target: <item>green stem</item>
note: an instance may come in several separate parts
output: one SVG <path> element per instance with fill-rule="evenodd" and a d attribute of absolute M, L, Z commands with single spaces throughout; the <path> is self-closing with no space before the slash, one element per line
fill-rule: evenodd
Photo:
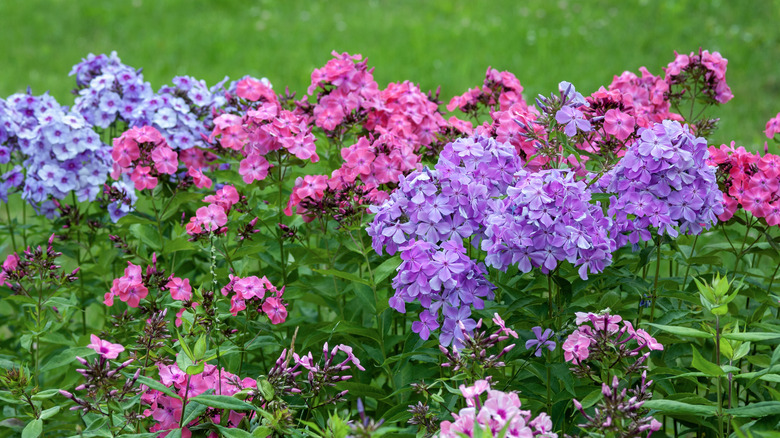
<path fill-rule="evenodd" d="M 718 421 L 718 436 L 723 437 L 723 418 L 722 393 L 722 385 L 720 376 L 717 376 L 717 399 Z M 720 359 L 720 349 L 719 345 L 720 335 L 720 330 L 719 317 L 720 316 L 716 315 L 715 347 L 716 363 L 719 367 Z"/>
<path fill-rule="evenodd" d="M 16 242 L 13 224 L 13 220 L 11 214 L 8 201 L 7 203 L 6 201 L 5 206 L 6 211 L 8 218 L 8 227 L 10 231 L 10 234 L 13 247 L 13 252 L 16 252 L 18 247 Z M 23 199 L 22 202 L 26 202 Z"/>
<path fill-rule="evenodd" d="M 657 254 L 656 263 L 656 269 L 654 283 L 653 287 L 650 318 L 650 322 L 653 322 L 656 305 L 657 295 L 657 290 L 660 271 L 661 257 L 661 236 L 659 235 L 656 241 L 656 250 Z"/>

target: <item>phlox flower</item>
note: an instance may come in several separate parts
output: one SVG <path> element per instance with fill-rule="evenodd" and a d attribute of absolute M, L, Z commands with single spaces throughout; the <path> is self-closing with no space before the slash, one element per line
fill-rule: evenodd
<path fill-rule="evenodd" d="M 196 212 L 196 218 L 206 231 L 215 231 L 227 224 L 227 216 L 223 208 L 212 203 L 211 205 L 198 208 Z"/>
<path fill-rule="evenodd" d="M 591 338 L 584 335 L 579 331 L 574 331 L 563 344 L 562 348 L 564 352 L 564 356 L 565 360 L 576 364 L 583 360 L 587 359 L 589 355 L 589 347 L 591 343 Z"/>
<path fill-rule="evenodd" d="M 528 340 L 525 345 L 526 349 L 534 348 L 534 355 L 541 358 L 542 350 L 546 348 L 551 351 L 555 350 L 556 343 L 550 339 L 555 333 L 549 328 L 542 331 L 541 327 L 537 326 L 532 328 L 532 330 L 536 338 Z"/>
<path fill-rule="evenodd" d="M 116 359 L 120 353 L 126 349 L 122 345 L 118 344 L 114 344 L 104 340 L 102 340 L 93 334 L 94 335 L 90 335 L 91 343 L 87 347 L 92 349 L 98 353 L 103 357 L 107 359 Z"/>
<path fill-rule="evenodd" d="M 270 297 L 265 300 L 262 306 L 263 311 L 270 319 L 272 324 L 279 324 L 285 321 L 287 316 L 287 310 L 283 303 L 281 299 L 276 297 Z"/>
<path fill-rule="evenodd" d="M 189 301 L 192 297 L 192 289 L 189 282 L 188 278 L 182 279 L 177 277 L 173 277 L 167 282 L 166 286 L 169 290 L 173 299 L 183 301 Z"/>
<path fill-rule="evenodd" d="M 246 77 L 238 82 L 236 85 L 236 93 L 238 97 L 252 101 L 258 101 L 261 97 L 265 97 L 268 101 L 271 95 L 273 95 L 275 101 L 275 95 L 271 89 L 267 80 L 264 82 L 250 77 Z"/>
<path fill-rule="evenodd" d="M 624 141 L 634 132 L 635 124 L 635 119 L 629 114 L 620 111 L 616 109 L 609 109 L 604 116 L 604 128 L 607 134 L 613 135 L 620 140 Z"/>
<path fill-rule="evenodd" d="M 159 145 L 152 150 L 151 157 L 155 164 L 154 163 L 155 168 L 158 172 L 171 175 L 175 173 L 178 168 L 178 161 L 176 152 L 164 145 Z"/>
<path fill-rule="evenodd" d="M 255 181 L 263 180 L 267 176 L 269 167 L 273 167 L 268 162 L 265 157 L 254 153 L 249 155 L 240 162 L 239 169 L 239 174 L 243 177 L 243 181 L 247 184 L 250 184 Z"/>
<path fill-rule="evenodd" d="M 150 174 L 151 168 L 148 166 L 137 166 L 132 172 L 130 178 L 134 183 L 136 190 L 153 189 L 157 186 L 158 179 Z"/>
<path fill-rule="evenodd" d="M 576 135 L 578 130 L 580 131 L 587 132 L 592 129 L 590 122 L 584 116 L 582 112 L 577 109 L 570 106 L 565 106 L 556 113 L 555 119 L 560 124 L 565 125 L 564 132 L 567 136 L 572 137 Z"/>

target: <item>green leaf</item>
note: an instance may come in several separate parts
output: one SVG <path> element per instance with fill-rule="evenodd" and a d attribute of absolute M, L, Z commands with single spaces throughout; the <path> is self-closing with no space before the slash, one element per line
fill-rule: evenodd
<path fill-rule="evenodd" d="M 253 435 L 248 432 L 241 429 L 224 427 L 219 425 L 214 424 L 220 432 L 221 436 L 229 438 L 254 438 Z"/>
<path fill-rule="evenodd" d="M 160 391 L 167 395 L 175 398 L 181 400 L 181 397 L 174 392 L 169 388 L 160 382 L 143 375 L 139 375 L 138 382 L 147 386 L 152 389 Z M 129 377 L 129 374 L 125 376 Z"/>
<path fill-rule="evenodd" d="M 74 361 L 76 356 L 85 356 L 95 352 L 91 349 L 86 347 L 77 347 L 73 348 L 70 348 L 62 352 L 43 361 L 44 365 L 40 369 L 40 371 L 47 371 L 51 369 L 61 368 L 62 367 L 70 364 Z"/>
<path fill-rule="evenodd" d="M 206 352 L 207 344 L 205 333 L 199 338 L 194 347 L 193 352 L 194 358 L 197 360 L 202 360 Z"/>
<path fill-rule="evenodd" d="M 190 399 L 187 404 L 185 408 L 184 416 L 184 420 L 182 424 L 189 424 L 207 410 L 208 406 L 194 401 Z"/>
<path fill-rule="evenodd" d="M 134 224 L 130 226 L 130 233 L 136 237 L 142 242 L 151 248 L 157 250 L 161 249 L 161 244 L 159 232 L 156 225 L 146 224 Z"/>
<path fill-rule="evenodd" d="M 22 432 L 22 438 L 37 438 L 42 433 L 43 425 L 43 421 L 40 419 L 34 419 L 28 423 L 25 427 Z"/>
<path fill-rule="evenodd" d="M 680 336 L 694 337 L 703 338 L 714 338 L 713 334 L 709 333 L 699 330 L 687 327 L 673 326 L 650 323 L 644 323 L 651 326 L 652 326 L 661 330 L 667 332 Z"/>
<path fill-rule="evenodd" d="M 357 275 L 332 269 L 313 269 L 313 271 L 324 275 L 329 275 L 355 282 L 370 286 L 370 282 L 367 281 Z"/>
<path fill-rule="evenodd" d="M 693 356 L 692 365 L 693 367 L 709 376 L 716 377 L 723 375 L 724 371 L 717 365 L 713 363 L 708 361 L 701 356 L 697 349 L 698 348 L 693 347 L 692 350 Z"/>
<path fill-rule="evenodd" d="M 780 414 L 780 401 L 766 401 L 762 402 L 752 403 L 746 406 L 739 407 L 725 410 L 727 413 L 737 417 L 761 417 Z"/>
<path fill-rule="evenodd" d="M 161 222 L 163 222 L 175 214 L 180 215 L 182 210 L 178 207 L 182 205 L 182 204 L 191 203 L 192 201 L 201 200 L 203 196 L 202 194 L 185 191 L 181 191 L 176 194 L 170 202 L 166 209 L 161 216 Z"/>
<path fill-rule="evenodd" d="M 60 406 L 55 406 L 53 407 L 45 410 L 41 412 L 40 418 L 41 420 L 45 420 L 50 418 L 60 411 Z"/>
<path fill-rule="evenodd" d="M 754 342 L 772 340 L 780 338 L 780 333 L 760 332 L 744 332 L 742 333 L 723 333 L 722 337 L 726 339 L 741 341 L 749 341 Z"/>
<path fill-rule="evenodd" d="M 269 427 L 265 426 L 259 426 L 253 430 L 251 436 L 255 438 L 267 438 L 267 437 L 272 435 L 273 431 L 274 430 Z"/>
<path fill-rule="evenodd" d="M 697 405 L 671 400 L 667 400 L 652 400 L 646 401 L 642 406 L 646 408 L 657 411 L 663 414 L 672 415 L 676 414 L 679 415 L 712 416 L 716 415 L 717 410 L 716 410 L 715 406 Z"/>
<path fill-rule="evenodd" d="M 41 391 L 37 393 L 32 396 L 32 400 L 41 400 L 48 399 L 54 396 L 59 394 L 59 390 L 57 389 L 49 389 L 47 390 Z"/>
<path fill-rule="evenodd" d="M 376 284 L 380 284 L 384 280 L 389 277 L 392 273 L 397 272 L 397 269 L 401 262 L 401 257 L 398 255 L 392 257 L 385 261 L 377 267 L 374 271 L 374 279 Z"/>
<path fill-rule="evenodd" d="M 223 409 L 238 410 L 236 411 L 245 410 L 255 410 L 254 406 L 241 400 L 229 396 L 217 395 L 199 395 L 189 400 L 195 402 L 211 407 Z"/>

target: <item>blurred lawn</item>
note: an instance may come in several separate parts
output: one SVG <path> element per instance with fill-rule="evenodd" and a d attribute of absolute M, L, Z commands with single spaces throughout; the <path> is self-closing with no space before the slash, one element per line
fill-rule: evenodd
<path fill-rule="evenodd" d="M 72 104 L 70 68 L 89 52 L 100 53 L 116 50 L 126 64 L 143 68 L 145 77 L 156 89 L 177 74 L 188 74 L 213 83 L 228 75 L 233 79 L 247 74 L 268 77 L 279 91 L 286 86 L 300 94 L 305 91 L 311 71 L 329 60 L 331 49 L 366 55 L 380 85 L 407 79 L 419 84 L 424 91 L 441 85 L 445 100 L 481 83 L 487 66 L 514 72 L 526 88 L 526 98 L 554 90 L 560 80 L 572 81 L 582 93 L 590 93 L 625 70 L 637 71 L 642 64 L 656 74 L 674 57 L 673 51 L 688 52 L 701 48 L 719 52 L 729 60 L 727 78 L 736 98 L 711 114 L 724 120 L 711 142 L 718 144 L 733 140 L 752 149 L 762 148 L 764 123 L 780 111 L 780 0 L 637 1 L 499 0 L 490 1 L 440 0 L 347 1 L 149 0 L 0 0 L 0 97 L 25 89 L 29 84 L 37 95 L 48 89 L 63 104 Z"/>

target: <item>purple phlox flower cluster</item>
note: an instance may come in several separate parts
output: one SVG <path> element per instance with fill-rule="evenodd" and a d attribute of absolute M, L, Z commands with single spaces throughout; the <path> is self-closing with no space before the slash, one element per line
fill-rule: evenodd
<path fill-rule="evenodd" d="M 128 126 L 132 126 L 134 121 L 140 118 L 144 101 L 152 96 L 153 92 L 150 84 L 144 81 L 141 71 L 123 64 L 115 52 L 111 52 L 111 56 L 91 54 L 73 67 L 69 75 L 75 75 L 77 86 L 73 93 L 78 95 L 75 100 L 74 110 L 82 115 L 88 124 L 105 129 L 117 121 L 124 121 Z"/>
<path fill-rule="evenodd" d="M 554 351 L 556 346 L 556 342 L 550 339 L 554 336 L 554 332 L 548 328 L 542 332 L 542 328 L 539 326 L 531 328 L 536 338 L 530 339 L 525 343 L 525 348 L 529 350 L 533 348 L 535 357 L 536 356 L 541 358 L 542 350 L 546 348 L 550 351 Z"/>
<path fill-rule="evenodd" d="M 600 314 L 576 312 L 576 323 L 578 327 L 566 340 L 563 344 L 564 356 L 565 360 L 579 366 L 583 372 L 590 369 L 582 362 L 586 360 L 592 362 L 606 359 L 611 363 L 617 362 L 613 359 L 616 354 L 618 359 L 638 356 L 643 349 L 649 350 L 630 366 L 628 372 L 638 369 L 647 358 L 651 351 L 663 350 L 663 345 L 643 329 L 635 329 L 629 321 L 623 320 L 620 315 L 610 315 L 609 310 Z M 629 343 L 632 339 L 634 343 Z"/>
<path fill-rule="evenodd" d="M 486 219 L 485 239 L 480 246 L 487 252 L 485 264 L 505 271 L 509 265 L 517 265 L 520 272 L 528 272 L 537 267 L 546 274 L 554 270 L 560 262 L 566 260 L 579 268 L 580 278 L 587 279 L 588 272 L 598 273 L 611 263 L 612 253 L 616 248 L 615 240 L 610 237 L 608 230 L 613 226 L 610 219 L 605 217 L 598 203 L 590 203 L 591 195 L 583 181 L 576 180 L 574 172 L 568 169 L 550 169 L 531 174 L 506 190 L 508 197 L 498 202 L 495 209 Z"/>
<path fill-rule="evenodd" d="M 648 410 L 643 408 L 644 402 L 652 398 L 652 393 L 648 390 L 654 381 L 647 380 L 646 371 L 643 371 L 638 386 L 620 389 L 620 382 L 617 376 L 613 376 L 612 384 L 602 383 L 602 393 L 603 397 L 591 414 L 586 413 L 582 405 L 577 399 L 573 399 L 574 406 L 584 417 L 588 422 L 577 425 L 589 432 L 596 432 L 604 436 L 624 436 L 639 437 L 646 432 L 648 438 L 655 432 L 660 430 L 664 425 L 648 414 Z"/>
<path fill-rule="evenodd" d="M 674 238 L 680 233 L 695 234 L 717 223 L 717 216 L 724 211 L 722 203 L 723 195 L 717 186 L 715 168 L 706 164 L 709 154 L 706 140 L 693 134 L 688 127 L 674 121 L 667 120 L 654 124 L 651 128 L 638 130 L 640 137 L 627 151 L 625 155 L 612 170 L 598 181 L 605 192 L 616 193 L 616 197 L 611 198 L 608 214 L 613 217 L 618 247 L 629 241 L 635 243 L 652 239 L 650 228 L 656 228 L 659 235 L 666 234 Z"/>
<path fill-rule="evenodd" d="M 564 100 L 563 106 L 555 113 L 555 119 L 560 125 L 565 125 L 564 132 L 567 136 L 572 137 L 576 135 L 578 131 L 587 132 L 592 131 L 591 123 L 578 108 L 582 106 L 589 106 L 582 94 L 577 92 L 572 84 L 565 81 L 559 82 L 559 90 Z"/>
<path fill-rule="evenodd" d="M 227 77 L 212 87 L 208 87 L 204 80 L 199 80 L 189 76 L 178 76 L 172 79 L 173 85 L 165 85 L 155 94 L 149 97 L 143 102 L 137 117 L 133 122 L 133 126 L 153 126 L 159 131 L 173 149 L 186 150 L 196 146 L 201 147 L 207 147 L 207 138 L 214 128 L 213 120 L 217 109 L 222 109 L 227 101 L 224 85 L 228 79 Z"/>
<path fill-rule="evenodd" d="M 471 386 L 460 385 L 460 389 L 467 403 L 467 407 L 460 410 L 457 414 L 453 414 L 454 421 L 442 421 L 441 426 L 440 438 L 454 438 L 464 436 L 474 436 L 475 429 L 489 430 L 493 436 L 518 437 L 529 438 L 533 437 L 548 438 L 557 438 L 557 434 L 552 431 L 553 424 L 550 416 L 544 412 L 533 418 L 530 411 L 521 409 L 521 402 L 517 394 L 513 392 L 505 392 L 491 389 L 488 380 L 478 380 Z M 488 393 L 483 403 L 479 398 L 483 393 Z M 499 434 L 505 430 L 505 435 Z"/>
<path fill-rule="evenodd" d="M 449 351 L 443 344 L 438 347 L 447 360 L 440 366 L 451 368 L 455 373 L 465 368 L 470 368 L 478 363 L 482 369 L 499 368 L 507 365 L 500 359 L 515 347 L 514 342 L 495 352 L 498 344 L 510 339 L 510 337 L 517 339 L 518 335 L 515 331 L 507 327 L 501 317 L 496 312 L 492 320 L 497 330 L 490 334 L 488 330 L 482 330 L 482 318 L 474 326 L 469 328 L 464 322 L 458 322 L 458 328 L 461 333 L 460 340 L 460 345 L 454 343 Z"/>
<path fill-rule="evenodd" d="M 82 114 L 89 124 L 103 129 L 122 121 L 126 127 L 152 126 L 158 130 L 173 149 L 186 150 L 196 146 L 207 147 L 205 139 L 213 129 L 213 118 L 218 109 L 222 109 L 227 101 L 225 85 L 227 78 L 209 88 L 205 81 L 186 76 L 178 76 L 173 79 L 173 85 L 164 86 L 155 94 L 149 82 L 144 81 L 141 71 L 123 64 L 113 51 L 110 56 L 102 55 L 90 55 L 74 66 L 71 74 L 77 77 L 76 99 L 74 109 Z"/>
<path fill-rule="evenodd" d="M 17 167 L 3 175 L 0 187 L 1 197 L 5 201 L 10 190 L 20 190 L 23 198 L 31 204 L 39 214 L 44 214 L 50 217 L 55 214 L 55 204 L 50 199 L 62 199 L 74 191 L 79 201 L 93 201 L 101 191 L 111 166 L 110 148 L 101 142 L 99 137 L 80 114 L 61 106 L 50 95 L 33 96 L 30 92 L 22 94 L 14 94 L 0 105 L 0 110 L 4 110 L 2 123 L 5 143 L 2 147 L 8 151 L 9 159 L 22 164 L 21 168 Z"/>
<path fill-rule="evenodd" d="M 376 215 L 367 232 L 373 239 L 373 248 L 381 254 L 384 247 L 391 256 L 400 250 L 402 262 L 392 283 L 396 292 L 390 300 L 391 307 L 405 313 L 405 304 L 417 301 L 425 308 L 413 329 L 425 339 L 439 327 L 439 310 L 443 320 L 440 342 L 446 346 L 453 342 L 459 346 L 463 338 L 457 322 L 462 321 L 469 331 L 475 327 L 475 321 L 470 318 L 471 308 L 483 309 L 483 299 L 492 299 L 494 286 L 485 279 L 486 268 L 468 257 L 463 241 L 482 234 L 484 217 L 496 197 L 504 195 L 506 189 L 522 174 L 522 163 L 511 145 L 483 137 L 460 138 L 445 146 L 434 169 L 425 168 L 400 178 L 398 188 L 381 207 L 371 207 Z"/>

